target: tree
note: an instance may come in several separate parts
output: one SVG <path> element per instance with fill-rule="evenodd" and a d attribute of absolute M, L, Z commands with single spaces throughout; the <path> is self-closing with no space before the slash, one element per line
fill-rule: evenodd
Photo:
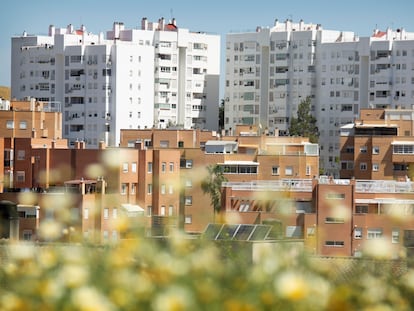
<path fill-rule="evenodd" d="M 207 166 L 208 174 L 201 182 L 201 187 L 203 192 L 210 195 L 210 201 L 215 213 L 220 211 L 221 207 L 222 195 L 222 188 L 221 190 L 222 183 L 227 181 L 227 178 L 223 174 L 222 168 L 216 164 Z"/>
<path fill-rule="evenodd" d="M 310 110 L 311 106 L 311 99 L 309 95 L 305 100 L 301 101 L 298 108 L 297 114 L 297 118 L 293 117 L 291 119 L 290 125 L 289 132 L 291 136 L 300 136 L 309 138 L 310 142 L 314 143 L 318 142 L 319 133 L 316 124 L 316 118 L 312 115 Z"/>
<path fill-rule="evenodd" d="M 222 130 L 224 127 L 224 109 L 225 101 L 226 100 L 222 99 L 220 104 L 219 107 L 219 130 Z"/>

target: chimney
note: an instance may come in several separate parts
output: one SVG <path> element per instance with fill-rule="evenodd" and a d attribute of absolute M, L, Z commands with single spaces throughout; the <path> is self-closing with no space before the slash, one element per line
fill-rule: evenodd
<path fill-rule="evenodd" d="M 141 29 L 144 30 L 148 30 L 148 21 L 146 17 L 144 17 L 143 19 L 142 17 L 141 25 Z"/>
<path fill-rule="evenodd" d="M 72 34 L 74 30 L 73 26 L 74 25 L 70 24 L 67 26 L 66 33 L 68 34 Z"/>
<path fill-rule="evenodd" d="M 49 36 L 54 36 L 55 34 L 55 26 L 54 25 L 50 25 L 49 28 L 49 34 L 48 32 Z"/>
<path fill-rule="evenodd" d="M 159 18 L 159 30 L 164 30 L 165 28 L 165 20 L 163 16 L 160 20 Z"/>
<path fill-rule="evenodd" d="M 51 144 L 51 148 L 54 149 L 56 148 L 56 140 L 52 140 Z"/>

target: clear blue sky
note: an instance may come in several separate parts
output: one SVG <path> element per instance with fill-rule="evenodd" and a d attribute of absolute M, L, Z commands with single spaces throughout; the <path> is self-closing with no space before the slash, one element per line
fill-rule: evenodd
<path fill-rule="evenodd" d="M 127 28 L 139 27 L 142 17 L 146 17 L 151 21 L 157 21 L 161 16 L 168 20 L 175 16 L 178 27 L 187 28 L 193 31 L 202 31 L 222 35 L 222 55 L 226 33 L 253 30 L 258 26 L 272 26 L 276 18 L 280 20 L 291 19 L 297 23 L 301 18 L 306 23 L 322 24 L 323 29 L 353 31 L 360 36 L 369 36 L 374 28 L 385 30 L 388 26 L 395 29 L 402 27 L 409 31 L 414 32 L 414 0 L 408 0 L 312 0 L 293 0 L 288 1 L 270 0 L 257 1 L 233 0 L 214 0 L 200 1 L 188 0 L 172 1 L 158 0 L 154 1 L 130 0 L 70 0 L 66 1 L 46 0 L 4 0 L 2 4 L 3 9 L 0 19 L 0 85 L 10 86 L 11 37 L 26 31 L 30 34 L 46 34 L 50 24 L 60 27 L 66 27 L 69 23 L 78 28 L 82 24 L 86 25 L 87 30 L 93 33 L 105 32 L 111 29 L 114 21 L 124 22 Z"/>

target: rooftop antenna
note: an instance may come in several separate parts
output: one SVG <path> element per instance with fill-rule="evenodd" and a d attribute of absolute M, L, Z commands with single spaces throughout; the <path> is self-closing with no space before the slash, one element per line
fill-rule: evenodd
<path fill-rule="evenodd" d="M 171 20 L 172 20 L 174 16 L 173 15 L 173 10 L 171 7 L 170 10 Z"/>

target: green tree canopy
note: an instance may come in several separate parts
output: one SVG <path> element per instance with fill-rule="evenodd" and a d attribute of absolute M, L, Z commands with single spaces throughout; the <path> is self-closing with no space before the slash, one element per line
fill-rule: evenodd
<path fill-rule="evenodd" d="M 210 195 L 211 204 L 214 208 L 214 212 L 220 211 L 221 207 L 222 190 L 221 189 L 222 183 L 227 181 L 227 178 L 223 175 L 222 168 L 218 165 L 207 165 L 208 174 L 202 182 L 201 187 L 203 192 Z"/>
<path fill-rule="evenodd" d="M 300 136 L 309 138 L 310 142 L 314 143 L 318 142 L 319 133 L 316 124 L 316 119 L 311 113 L 311 99 L 309 96 L 304 100 L 300 102 L 297 113 L 297 117 L 292 117 L 290 124 L 289 132 L 291 136 Z"/>

